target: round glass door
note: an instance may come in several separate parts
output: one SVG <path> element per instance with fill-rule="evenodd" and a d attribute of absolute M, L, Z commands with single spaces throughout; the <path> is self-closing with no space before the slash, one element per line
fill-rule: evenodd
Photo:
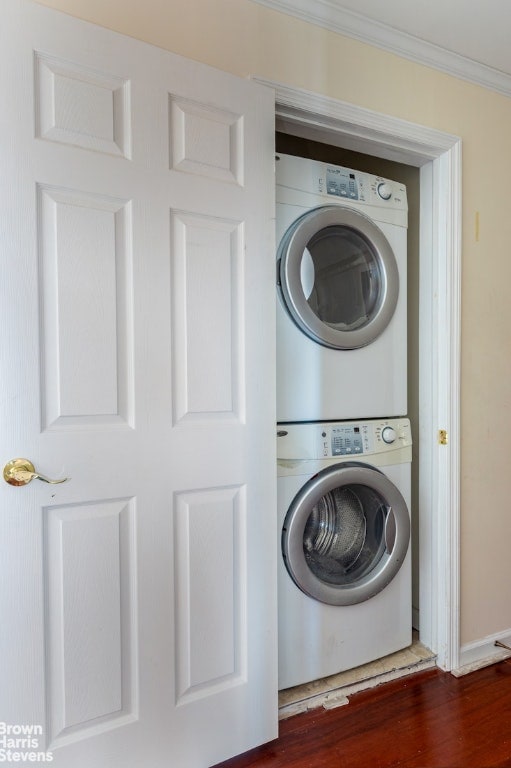
<path fill-rule="evenodd" d="M 410 537 L 410 519 L 406 503 L 396 486 L 379 470 L 364 464 L 347 463 L 327 468 L 311 479 L 300 491 L 291 504 L 284 523 L 282 535 L 282 550 L 287 570 L 299 588 L 308 595 L 322 602 L 334 605 L 347 605 L 363 602 L 381 591 L 399 571 L 408 549 Z"/>
<path fill-rule="evenodd" d="M 357 211 L 341 206 L 324 206 L 308 212 L 298 219 L 286 232 L 279 247 L 278 258 L 280 262 L 279 273 L 282 298 L 293 320 L 304 333 L 322 345 L 339 349 L 352 349 L 368 345 L 384 331 L 393 316 L 399 294 L 399 274 L 394 254 L 388 241 L 381 231 L 369 218 Z"/>

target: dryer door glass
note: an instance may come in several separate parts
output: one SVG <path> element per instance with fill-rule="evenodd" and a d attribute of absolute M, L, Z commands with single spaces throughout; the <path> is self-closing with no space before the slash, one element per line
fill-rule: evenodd
<path fill-rule="evenodd" d="M 282 533 L 282 552 L 287 570 L 298 587 L 308 595 L 324 603 L 335 605 L 348 605 L 362 602 L 377 594 L 389 584 L 401 567 L 409 547 L 410 535 L 410 519 L 406 502 L 398 489 L 387 476 L 374 467 L 356 462 L 349 462 L 329 467 L 311 478 L 296 495 L 286 515 Z"/>
<path fill-rule="evenodd" d="M 358 348 L 371 343 L 385 330 L 393 316 L 399 293 L 399 275 L 396 260 L 391 247 L 381 230 L 366 216 L 352 209 L 337 205 L 313 209 L 297 219 L 285 234 L 279 247 L 279 278 L 282 299 L 293 320 L 303 332 L 315 341 L 325 346 L 340 349 Z"/>
<path fill-rule="evenodd" d="M 323 323 L 338 331 L 350 332 L 366 326 L 374 316 L 377 310 L 381 292 L 382 278 L 379 259 L 369 241 L 353 230 L 340 226 L 332 226 L 319 231 L 310 239 L 302 256 L 301 272 L 302 276 L 302 289 L 313 312 Z M 313 283 L 309 293 L 310 278 L 304 286 L 303 274 L 313 273 Z"/>

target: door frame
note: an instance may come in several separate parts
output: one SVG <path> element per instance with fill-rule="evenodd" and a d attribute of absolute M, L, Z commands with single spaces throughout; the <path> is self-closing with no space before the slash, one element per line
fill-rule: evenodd
<path fill-rule="evenodd" d="M 419 434 L 419 506 L 420 640 L 437 654 L 437 665 L 448 672 L 459 667 L 460 641 L 460 352 L 461 304 L 461 141 L 459 137 L 304 90 L 257 77 L 257 81 L 275 90 L 277 130 L 420 168 L 420 215 Z M 440 429 L 448 432 L 448 445 L 439 444 Z"/>

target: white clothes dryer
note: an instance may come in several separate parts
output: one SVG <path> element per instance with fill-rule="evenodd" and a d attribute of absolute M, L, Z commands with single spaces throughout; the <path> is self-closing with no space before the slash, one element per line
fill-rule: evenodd
<path fill-rule="evenodd" d="M 276 161 L 277 288 L 277 422 L 293 422 L 400 416 L 407 414 L 407 207 L 406 186 L 383 178 L 317 161 L 279 154 Z"/>
<path fill-rule="evenodd" d="M 281 553 L 278 566 L 279 631 L 279 688 L 283 689 L 328 676 L 377 659 L 410 645 L 412 641 L 411 558 L 410 552 L 411 436 L 409 419 L 277 425 L 279 538 Z"/>

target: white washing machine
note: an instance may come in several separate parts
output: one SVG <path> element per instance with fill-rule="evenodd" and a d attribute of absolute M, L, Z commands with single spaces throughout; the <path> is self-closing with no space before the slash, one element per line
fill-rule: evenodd
<path fill-rule="evenodd" d="M 410 537 L 411 435 L 409 419 L 403 418 L 307 424 L 278 424 L 277 431 L 279 535 L 281 552 L 278 568 L 279 628 L 279 688 L 283 689 L 350 669 L 409 646 L 412 640 L 412 610 Z"/>
<path fill-rule="evenodd" d="M 405 186 L 382 178 L 317 161 L 279 154 L 276 161 L 277 282 L 278 286 L 277 326 L 277 421 L 286 422 L 401 416 L 407 414 L 407 199 Z"/>

